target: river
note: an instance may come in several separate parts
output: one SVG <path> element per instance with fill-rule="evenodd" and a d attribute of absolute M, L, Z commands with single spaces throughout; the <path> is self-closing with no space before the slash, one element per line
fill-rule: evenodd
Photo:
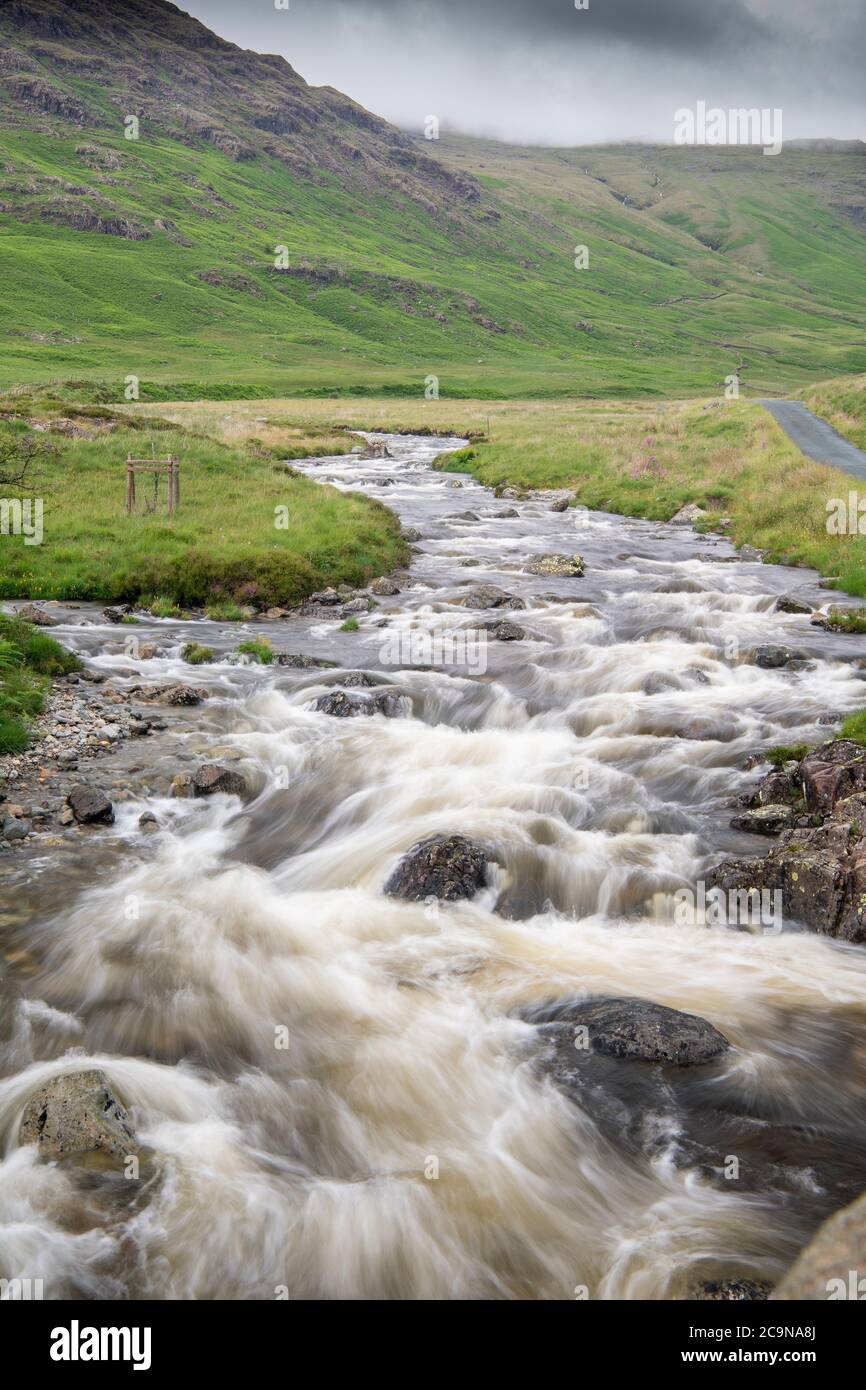
<path fill-rule="evenodd" d="M 398 695 L 397 717 L 335 719 L 308 706 L 341 680 L 341 670 L 183 663 L 179 648 L 192 637 L 224 654 L 237 645 L 238 628 L 201 621 L 145 620 L 134 632 L 170 650 L 157 661 L 132 662 L 94 608 L 70 609 L 56 635 L 121 686 L 158 676 L 207 687 L 210 698 L 148 741 L 114 755 L 136 794 L 118 804 L 114 827 L 70 834 L 72 848 L 20 851 L 3 863 L 16 950 L 7 956 L 0 1078 L 0 1274 L 44 1278 L 48 1297 L 184 1299 L 483 1299 L 684 1298 L 701 1281 L 735 1275 L 777 1281 L 821 1218 L 866 1185 L 866 952 L 796 928 L 741 930 L 678 920 L 673 897 L 727 853 L 759 853 L 767 842 L 730 830 L 731 797 L 756 779 L 743 763 L 757 747 L 819 741 L 833 731 L 818 719 L 862 707 L 864 639 L 816 630 L 807 617 L 773 610 L 783 592 L 826 604 L 815 573 L 740 561 L 728 541 L 682 528 L 581 510 L 553 513 L 549 498 L 499 499 L 475 482 L 430 469 L 434 455 L 462 441 L 387 436 L 391 459 L 350 456 L 298 464 L 311 477 L 375 495 L 421 533 L 409 573 L 352 631 L 319 617 L 250 624 L 280 650 L 322 656 Z M 553 1082 L 541 1064 L 534 1008 L 585 995 L 644 998 L 707 1018 L 734 1044 L 721 1062 L 673 1080 L 642 1063 L 616 1062 L 580 1103 Z M 78 1163 L 45 1163 L 15 1140 L 24 1102 L 50 1075 L 98 1065 L 129 1109 L 146 1150 L 137 1182 Z M 435 833 L 463 833 L 496 849 L 487 889 L 470 903 L 404 902 L 382 895 L 384 881 L 411 845 Z M 232 760 L 252 787 L 249 799 L 171 800 L 169 775 L 201 759 Z M 526 574 L 533 554 L 577 551 L 585 558 L 585 578 Z M 782 642 L 805 654 L 799 669 L 761 669 L 748 656 L 758 644 Z M 480 612 L 457 603 L 483 582 L 522 599 L 526 607 Z M 520 624 L 524 640 L 499 641 L 480 626 L 497 619 Z M 162 830 L 143 837 L 137 819 L 150 808 Z M 733 1155 L 743 1171 L 731 1180 L 721 1170 Z"/>

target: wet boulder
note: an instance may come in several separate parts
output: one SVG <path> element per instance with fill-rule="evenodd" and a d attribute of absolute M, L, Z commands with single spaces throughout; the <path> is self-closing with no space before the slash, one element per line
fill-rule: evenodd
<path fill-rule="evenodd" d="M 570 503 L 569 498 L 560 498 L 553 502 L 550 508 L 551 512 L 556 513 L 563 513 L 568 510 Z"/>
<path fill-rule="evenodd" d="M 775 768 L 764 776 L 753 791 L 742 798 L 748 807 L 757 808 L 772 805 L 791 805 L 803 795 L 798 776 L 799 764 L 794 763 L 792 767 Z"/>
<path fill-rule="evenodd" d="M 136 1152 L 139 1146 L 126 1111 L 112 1091 L 104 1072 L 95 1069 L 77 1072 L 67 1072 L 53 1078 L 40 1088 L 28 1101 L 20 1125 L 18 1139 L 21 1145 L 35 1144 L 41 1154 L 52 1157 L 70 1154 L 100 1153 L 121 1156 Z"/>
<path fill-rule="evenodd" d="M 112 824 L 114 820 L 114 810 L 111 802 L 103 791 L 81 784 L 73 787 L 67 797 L 67 804 L 71 810 L 76 822 L 80 824 Z"/>
<path fill-rule="evenodd" d="M 243 795 L 247 789 L 246 779 L 239 773 L 219 764 L 203 764 L 193 776 L 193 787 L 196 798 L 220 793 L 230 795 Z"/>
<path fill-rule="evenodd" d="M 830 1217 L 800 1254 L 771 1296 L 773 1301 L 792 1301 L 862 1300 L 866 1286 L 860 1282 L 866 1269 L 866 1193 L 851 1204 Z"/>
<path fill-rule="evenodd" d="M 134 609 L 129 605 L 118 605 L 104 608 L 102 615 L 106 622 L 115 625 L 123 624 L 124 619 L 132 615 Z"/>
<path fill-rule="evenodd" d="M 477 609 L 507 608 L 515 610 L 526 608 L 523 600 L 493 585 L 482 585 L 472 589 L 457 601 L 464 606 Z"/>
<path fill-rule="evenodd" d="M 375 688 L 376 682 L 368 673 L 361 671 L 349 671 L 340 676 L 339 680 L 341 685 L 347 688 Z"/>
<path fill-rule="evenodd" d="M 861 800 L 855 796 L 852 807 L 841 801 L 830 819 L 820 826 L 783 830 L 778 843 L 763 858 L 726 860 L 710 870 L 706 877 L 706 889 L 719 888 L 728 896 L 756 890 L 781 893 L 783 920 L 797 922 L 816 932 L 854 943 L 866 943 L 866 846 L 861 827 Z"/>
<path fill-rule="evenodd" d="M 732 818 L 730 824 L 733 829 L 749 833 L 774 836 L 792 827 L 795 823 L 795 813 L 792 807 L 782 804 L 767 804 L 740 812 Z"/>
<path fill-rule="evenodd" d="M 493 514 L 494 519 L 519 519 L 520 514 L 514 507 L 503 509 L 494 513 Z"/>
<path fill-rule="evenodd" d="M 482 625 L 482 630 L 488 633 L 495 640 L 506 642 L 525 640 L 527 635 L 524 629 L 520 625 L 504 619 L 499 621 L 489 622 Z"/>
<path fill-rule="evenodd" d="M 769 1281 L 740 1277 L 706 1282 L 699 1285 L 693 1296 L 696 1300 L 709 1301 L 759 1301 L 768 1299 L 774 1287 Z"/>
<path fill-rule="evenodd" d="M 58 620 L 39 605 L 28 603 L 18 609 L 17 616 L 22 620 L 36 626 L 45 627 L 58 626 Z"/>
<path fill-rule="evenodd" d="M 281 666 L 294 669 L 327 668 L 336 668 L 339 663 L 303 654 L 297 654 L 281 653 L 276 658 L 276 663 Z"/>
<path fill-rule="evenodd" d="M 851 740 L 838 739 L 829 741 L 812 750 L 801 762 L 799 771 L 808 810 L 825 814 L 831 811 L 839 801 L 866 789 L 866 748 Z"/>
<path fill-rule="evenodd" d="M 454 513 L 445 518 L 446 521 L 473 522 L 478 522 L 480 519 L 478 515 L 471 511 L 466 511 L 459 513 Z"/>
<path fill-rule="evenodd" d="M 774 605 L 774 611 L 797 615 L 810 615 L 813 611 L 812 605 L 799 599 L 792 595 L 787 594 L 779 596 Z"/>
<path fill-rule="evenodd" d="M 398 718 L 403 714 L 404 706 L 402 698 L 392 692 L 382 691 L 370 697 L 352 696 L 340 690 L 334 690 L 320 696 L 312 702 L 310 709 L 337 718 L 348 718 L 368 716 L 380 714 L 387 718 Z"/>
<path fill-rule="evenodd" d="M 529 574 L 550 577 L 583 577 L 585 573 L 585 562 L 579 554 L 567 555 L 559 553 L 550 553 L 537 556 L 527 564 L 526 569 Z"/>
<path fill-rule="evenodd" d="M 391 578 L 384 576 L 373 580 L 370 586 L 370 592 L 379 597 L 396 596 L 401 592 L 398 584 Z"/>
<path fill-rule="evenodd" d="M 181 683 L 177 683 L 170 686 L 152 690 L 148 693 L 150 698 L 161 704 L 176 707 L 194 707 L 199 705 L 209 697 L 206 689 L 189 686 Z"/>
<path fill-rule="evenodd" d="M 339 605 L 342 601 L 342 597 L 338 591 L 332 587 L 329 587 L 324 590 L 316 592 L 309 596 L 307 603 L 312 606 L 322 606 L 326 607 Z"/>
<path fill-rule="evenodd" d="M 713 1025 L 700 1017 L 638 998 L 602 998 L 568 1003 L 543 1011 L 542 1032 L 553 1044 L 556 1055 L 555 1071 L 560 1060 L 570 1066 L 578 1043 L 585 1040 L 586 1050 L 621 1060 L 640 1061 L 681 1067 L 704 1065 L 717 1059 L 730 1048 L 729 1042 Z"/>
<path fill-rule="evenodd" d="M 793 661 L 803 660 L 803 654 L 786 646 L 765 644 L 755 648 L 752 654 L 752 660 L 754 664 L 763 669 L 778 669 L 786 667 Z"/>
<path fill-rule="evenodd" d="M 385 895 L 411 901 L 423 901 L 430 897 L 443 901 L 453 901 L 472 898 L 485 888 L 487 880 L 488 853 L 481 845 L 460 834 L 433 836 L 417 844 L 405 855 L 384 886 Z"/>
<path fill-rule="evenodd" d="M 403 527 L 400 532 L 401 538 L 408 543 L 414 543 L 422 540 L 422 534 L 417 528 L 411 527 Z"/>

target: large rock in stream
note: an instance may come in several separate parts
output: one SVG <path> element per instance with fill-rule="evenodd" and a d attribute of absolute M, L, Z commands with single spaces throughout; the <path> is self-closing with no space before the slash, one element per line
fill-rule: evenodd
<path fill-rule="evenodd" d="M 43 1086 L 28 1100 L 20 1125 L 18 1138 L 21 1145 L 35 1144 L 40 1153 L 50 1156 L 96 1153 L 124 1156 L 137 1151 L 139 1146 L 127 1113 L 112 1091 L 104 1072 L 95 1069 L 78 1072 L 67 1072 L 53 1078 Z"/>
<path fill-rule="evenodd" d="M 854 1202 L 829 1218 L 801 1253 L 772 1295 L 773 1300 L 818 1301 L 861 1300 L 866 1298 L 866 1193 Z"/>
<path fill-rule="evenodd" d="M 585 562 L 579 554 L 568 555 L 559 553 L 550 553 L 537 556 L 526 565 L 527 574 L 552 577 L 583 577 L 585 573 Z"/>
<path fill-rule="evenodd" d="M 340 690 L 334 690 L 318 697 L 309 705 L 312 710 L 337 718 L 369 717 L 380 713 L 386 718 L 399 718 L 405 712 L 406 703 L 404 698 L 392 692 L 382 691 L 367 697 L 354 696 Z M 347 678 L 344 684 L 359 685 L 365 683 L 360 680 L 351 681 Z"/>
<path fill-rule="evenodd" d="M 433 836 L 417 844 L 406 854 L 385 884 L 384 891 L 386 895 L 410 901 L 423 901 L 430 897 L 445 901 L 472 899 L 487 885 L 488 852 L 479 844 L 461 834 Z"/>
<path fill-rule="evenodd" d="M 855 943 L 866 943 L 866 748 L 848 739 L 828 740 L 801 759 L 769 772 L 744 800 L 750 809 L 732 818 L 733 828 L 780 836 L 777 843 L 763 857 L 727 860 L 714 867 L 706 878 L 707 889 L 721 889 L 728 897 L 752 890 L 781 893 L 783 919 L 798 922 L 815 931 Z"/>
<path fill-rule="evenodd" d="M 588 1000 L 554 1007 L 542 1027 L 543 1034 L 552 1040 L 557 1054 L 570 1064 L 575 1047 L 584 1043 L 589 1050 L 614 1058 L 679 1066 L 703 1065 L 716 1059 L 729 1049 L 730 1043 L 714 1026 L 702 1018 L 652 1002 L 634 998 L 607 998 Z"/>
<path fill-rule="evenodd" d="M 481 585 L 473 589 L 457 600 L 463 606 L 481 610 L 500 608 L 506 608 L 515 610 L 524 609 L 526 606 L 523 600 L 493 585 Z"/>

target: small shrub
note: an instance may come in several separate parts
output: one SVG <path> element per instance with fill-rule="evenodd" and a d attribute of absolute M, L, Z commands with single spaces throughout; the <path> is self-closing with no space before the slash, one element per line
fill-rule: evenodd
<path fill-rule="evenodd" d="M 252 639 L 242 642 L 237 649 L 238 653 L 243 655 L 260 664 L 269 665 L 275 660 L 275 654 L 266 638 Z"/>
<path fill-rule="evenodd" d="M 350 617 L 341 624 L 340 631 L 349 632 L 355 632 L 359 631 L 359 624 L 356 618 Z"/>
<path fill-rule="evenodd" d="M 194 642 L 186 644 L 183 648 L 182 653 L 183 658 L 188 664 L 195 665 L 200 665 L 208 663 L 214 659 L 215 654 L 212 648 Z"/>
<path fill-rule="evenodd" d="M 143 605 L 153 617 L 162 618 L 181 617 L 181 610 L 172 599 L 162 596 L 157 596 L 151 599 L 144 600 Z"/>
<path fill-rule="evenodd" d="M 866 746 L 866 709 L 850 715 L 843 721 L 840 731 L 840 738 L 848 739 Z"/>
<path fill-rule="evenodd" d="M 219 622 L 244 622 L 250 615 L 250 611 L 231 601 L 222 601 L 208 605 L 205 609 L 205 615 L 209 620 Z"/>
<path fill-rule="evenodd" d="M 790 761 L 801 761 L 811 749 L 809 744 L 799 744 L 791 746 L 780 745 L 769 749 L 766 755 L 767 760 L 779 767 Z"/>

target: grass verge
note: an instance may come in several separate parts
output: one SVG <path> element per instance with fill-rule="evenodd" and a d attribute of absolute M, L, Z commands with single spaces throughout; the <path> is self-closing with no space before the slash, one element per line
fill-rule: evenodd
<path fill-rule="evenodd" d="M 41 713 L 51 677 L 71 672 L 81 666 L 77 658 L 40 630 L 16 618 L 0 615 L 0 754 L 12 754 L 24 751 L 31 739 L 31 721 Z"/>

